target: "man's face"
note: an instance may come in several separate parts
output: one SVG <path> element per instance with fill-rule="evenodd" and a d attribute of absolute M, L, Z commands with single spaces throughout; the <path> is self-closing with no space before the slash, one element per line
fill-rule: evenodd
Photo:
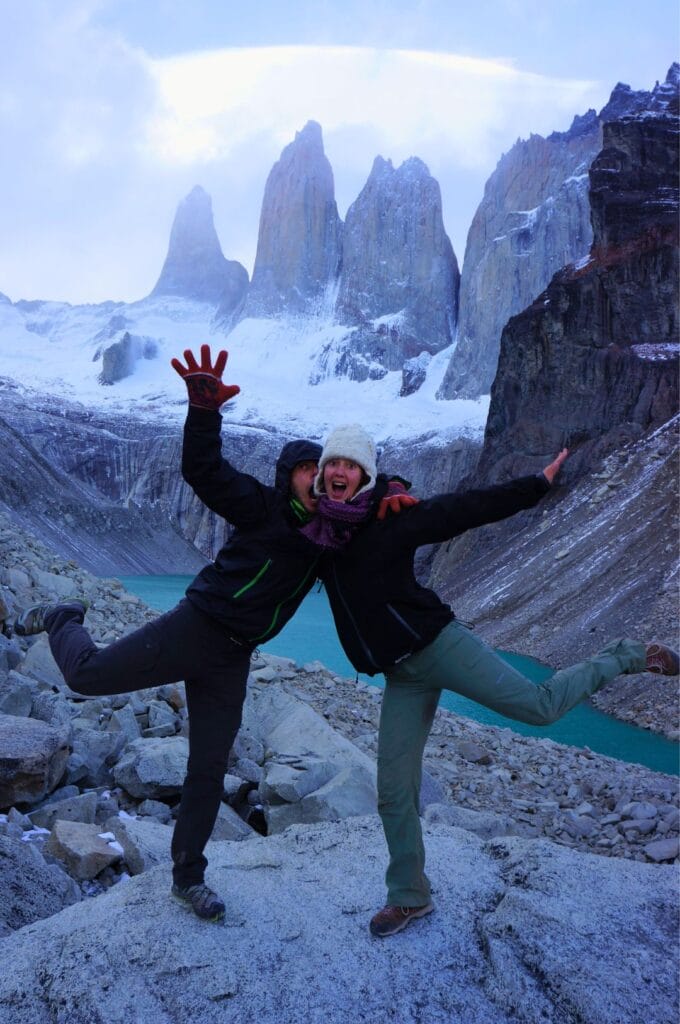
<path fill-rule="evenodd" d="M 318 463 L 310 460 L 297 463 L 292 472 L 290 482 L 290 489 L 293 496 L 299 500 L 307 511 L 311 513 L 315 512 L 317 507 L 317 498 L 313 491 L 313 483 L 318 471 Z"/>

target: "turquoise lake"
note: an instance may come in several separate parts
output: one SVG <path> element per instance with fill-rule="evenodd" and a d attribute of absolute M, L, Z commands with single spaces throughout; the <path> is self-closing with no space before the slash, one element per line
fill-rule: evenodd
<path fill-rule="evenodd" d="M 439 705 L 482 723 L 508 728 L 523 735 L 549 738 L 557 742 L 579 747 L 587 747 L 596 752 L 625 761 L 642 764 L 656 771 L 672 774 L 680 774 L 680 748 L 678 744 L 647 731 L 617 720 L 596 710 L 586 703 L 579 705 L 558 722 L 548 727 L 529 726 L 506 718 L 461 696 L 444 691 Z M 309 594 L 296 614 L 279 635 L 260 648 L 265 652 L 291 658 L 301 665 L 317 659 L 338 675 L 354 678 L 356 673 L 347 659 L 338 641 L 325 592 L 314 590 Z M 192 576 L 130 576 L 120 577 L 125 587 L 158 611 L 168 611 L 180 600 Z M 552 674 L 550 668 L 532 659 L 499 652 L 536 683 Z M 360 675 L 360 679 L 373 685 L 383 686 L 383 676 L 371 677 Z"/>

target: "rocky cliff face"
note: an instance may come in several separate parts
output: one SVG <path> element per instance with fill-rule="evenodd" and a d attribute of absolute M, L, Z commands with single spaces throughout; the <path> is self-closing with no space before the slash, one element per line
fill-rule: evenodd
<path fill-rule="evenodd" d="M 678 281 L 678 69 L 676 65 L 644 111 L 605 124 L 603 146 L 590 171 L 594 235 L 590 258 L 557 274 L 543 294 L 504 329 L 483 450 L 475 480 L 484 483 L 541 469 L 564 443 L 573 448 L 560 482 L 577 487 L 564 502 L 552 498 L 541 508 L 455 542 L 439 553 L 432 577 L 447 596 L 462 595 L 461 615 L 483 620 L 485 634 L 494 640 L 566 662 L 623 630 L 644 637 L 659 633 L 673 643 L 677 634 L 677 607 Z"/>
<path fill-rule="evenodd" d="M 484 197 L 476 213 L 468 235 L 461 284 L 458 342 L 440 391 L 441 398 L 474 397 L 488 392 L 495 376 L 502 330 L 510 317 L 528 306 L 562 267 L 587 255 L 592 239 L 588 193 L 588 168 L 601 147 L 603 122 L 648 105 L 651 94 L 634 92 L 627 86 L 617 85 L 606 107 L 597 116 L 593 110 L 581 117 L 577 116 L 568 132 L 520 140 L 500 161 L 485 188 Z"/>
<path fill-rule="evenodd" d="M 242 306 L 248 286 L 248 273 L 240 263 L 225 259 L 215 230 L 210 196 L 197 185 L 179 205 L 171 230 L 168 253 L 158 281 L 151 293 L 152 297 L 171 295 L 207 302 L 216 305 L 222 320 L 232 319 Z"/>
<path fill-rule="evenodd" d="M 451 344 L 457 318 L 459 275 L 456 258 L 443 226 L 440 188 L 423 162 L 412 157 L 395 170 L 390 161 L 377 157 L 366 185 L 347 213 L 343 241 L 341 278 L 335 314 L 342 324 L 356 325 L 346 369 L 350 376 L 360 379 L 390 370 L 402 369 L 404 362 L 425 353 L 432 354 Z"/>
<path fill-rule="evenodd" d="M 339 269 L 342 228 L 335 201 L 332 169 L 324 153 L 321 127 L 311 120 L 284 150 L 267 178 L 261 214 L 256 259 L 244 316 L 272 316 L 287 312 L 297 314 L 316 311 L 328 285 L 335 281 Z"/>
<path fill-rule="evenodd" d="M 591 458 L 596 443 L 601 449 L 611 431 L 611 447 L 616 447 L 623 431 L 632 438 L 665 422 L 678 410 L 678 166 L 677 71 L 673 70 L 646 110 L 605 124 L 603 146 L 590 171 L 594 239 L 589 259 L 560 271 L 534 303 L 509 322 L 503 333 L 497 376 L 493 388 L 481 468 L 483 474 L 500 473 L 522 453 L 553 451 L 564 442 L 582 449 L 572 462 L 572 474 Z"/>

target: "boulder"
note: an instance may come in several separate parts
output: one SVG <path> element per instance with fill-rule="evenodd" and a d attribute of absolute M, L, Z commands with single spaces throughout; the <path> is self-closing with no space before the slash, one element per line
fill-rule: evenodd
<path fill-rule="evenodd" d="M 45 845 L 45 851 L 63 862 L 69 874 L 77 880 L 91 880 L 107 867 L 121 860 L 122 850 L 111 833 L 103 832 L 101 826 L 74 821 L 65 821 L 57 820 Z"/>
<path fill-rule="evenodd" d="M 174 827 L 147 819 L 113 816 L 105 823 L 105 831 L 113 833 L 123 850 L 123 859 L 131 875 L 139 874 L 159 864 L 171 865 L 170 846 Z"/>
<path fill-rule="evenodd" d="M 211 837 L 212 841 L 239 841 L 245 839 L 252 838 L 255 834 L 248 824 L 227 804 L 221 803 Z"/>
<path fill-rule="evenodd" d="M 10 671 L 6 677 L 0 677 L 0 713 L 2 714 L 26 717 L 30 715 L 33 702 L 33 688 L 29 679 L 15 671 Z"/>
<path fill-rule="evenodd" d="M 136 740 L 130 744 L 113 770 L 115 782 L 133 796 L 140 798 L 161 798 L 179 794 L 185 777 L 188 752 L 188 741 L 183 737 L 178 736 L 162 739 L 144 739 Z"/>
<path fill-rule="evenodd" d="M 15 716 L 0 714 L 0 808 L 9 807 L 18 803 L 35 803 L 42 799 L 57 786 L 64 773 L 69 755 L 68 732 L 65 727 L 53 727 L 36 720 Z"/>
<path fill-rule="evenodd" d="M 30 812 L 28 816 L 34 826 L 51 830 L 56 820 L 69 821 L 74 821 L 91 824 L 95 822 L 98 800 L 96 792 L 89 792 L 73 797 L 57 801 L 53 801 Z"/>
<path fill-rule="evenodd" d="M 57 865 L 48 865 L 37 847 L 31 843 L 16 841 L 0 835 L 0 937 L 40 919 L 45 918 L 80 900 L 81 894 L 75 882 Z"/>
<path fill-rule="evenodd" d="M 22 673 L 35 679 L 41 683 L 50 687 L 64 687 L 64 679 L 52 655 L 46 635 L 42 635 L 31 644 L 21 665 Z"/>
<path fill-rule="evenodd" d="M 296 802 L 265 806 L 265 815 L 269 834 L 281 832 L 292 824 L 339 820 L 347 817 L 364 815 L 376 812 L 376 795 L 374 779 L 370 773 L 360 766 L 352 765 L 335 774 L 326 784 Z"/>

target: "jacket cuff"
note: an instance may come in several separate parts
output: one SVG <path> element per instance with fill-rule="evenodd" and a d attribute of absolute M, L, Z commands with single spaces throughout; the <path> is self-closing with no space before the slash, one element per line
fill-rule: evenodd
<path fill-rule="evenodd" d="M 216 410 L 211 410 L 189 405 L 187 412 L 186 423 L 191 426 L 210 428 L 215 426 L 220 427 L 222 422 L 222 415 Z"/>

